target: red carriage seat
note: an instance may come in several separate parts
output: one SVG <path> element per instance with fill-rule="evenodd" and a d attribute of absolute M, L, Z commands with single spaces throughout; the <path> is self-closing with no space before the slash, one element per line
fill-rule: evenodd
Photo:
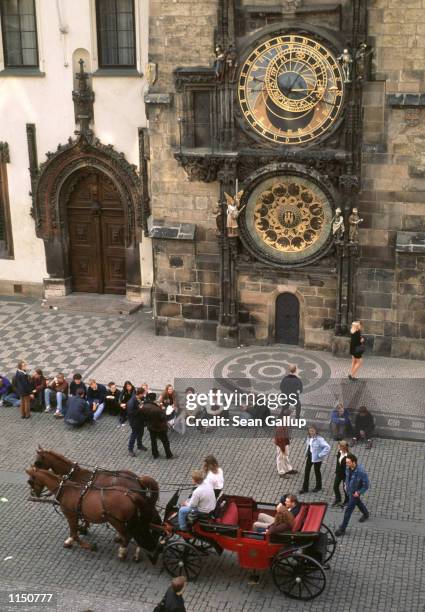
<path fill-rule="evenodd" d="M 307 515 L 301 530 L 303 532 L 319 532 L 321 527 L 322 521 L 326 512 L 326 504 L 310 504 L 308 510 Z"/>
<path fill-rule="evenodd" d="M 230 502 L 227 506 L 222 516 L 222 517 L 216 519 L 216 522 L 227 525 L 238 525 L 238 508 L 235 502 Z"/>
<path fill-rule="evenodd" d="M 307 515 L 308 509 L 308 505 L 304 504 L 301 504 L 301 507 L 299 512 L 295 518 L 292 528 L 293 533 L 301 531 L 304 521 Z"/>

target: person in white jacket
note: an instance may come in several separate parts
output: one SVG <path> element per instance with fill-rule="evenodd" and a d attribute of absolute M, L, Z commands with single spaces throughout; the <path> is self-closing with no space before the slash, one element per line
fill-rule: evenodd
<path fill-rule="evenodd" d="M 224 477 L 222 468 L 220 467 L 216 458 L 212 455 L 205 456 L 203 469 L 205 474 L 205 481 L 210 483 L 213 487 L 217 499 L 220 495 L 224 486 Z"/>
<path fill-rule="evenodd" d="M 322 436 L 318 435 L 317 427 L 311 426 L 308 429 L 308 434 L 306 442 L 306 459 L 303 488 L 298 492 L 301 494 L 308 492 L 309 488 L 309 478 L 312 465 L 314 466 L 315 477 L 316 481 L 316 486 L 313 490 L 313 492 L 318 492 L 322 490 L 321 465 L 323 460 L 329 454 L 330 446 Z"/>

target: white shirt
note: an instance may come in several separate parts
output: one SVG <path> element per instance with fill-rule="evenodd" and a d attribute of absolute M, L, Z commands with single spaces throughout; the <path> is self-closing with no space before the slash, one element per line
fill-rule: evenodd
<path fill-rule="evenodd" d="M 222 468 L 218 468 L 217 474 L 211 471 L 208 472 L 204 481 L 204 482 L 208 482 L 212 485 L 213 489 L 217 489 L 222 490 L 224 486 L 224 479 L 223 472 Z"/>
<path fill-rule="evenodd" d="M 346 457 L 348 453 L 346 452 L 341 452 L 341 453 L 338 459 L 339 463 L 342 463 L 342 460 Z"/>
<path fill-rule="evenodd" d="M 189 506 L 193 508 L 197 508 L 199 512 L 207 513 L 211 512 L 215 509 L 216 505 L 216 499 L 213 487 L 210 483 L 204 480 L 203 483 L 198 486 L 193 493 L 189 501 Z"/>

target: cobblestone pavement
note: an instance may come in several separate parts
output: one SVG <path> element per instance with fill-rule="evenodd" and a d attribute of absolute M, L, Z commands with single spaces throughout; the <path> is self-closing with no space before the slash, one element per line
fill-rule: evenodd
<path fill-rule="evenodd" d="M 0 582 L 3 588 L 58 592 L 58 612 L 80 612 L 89 609 L 95 612 L 151 611 L 166 589 L 169 579 L 160 560 L 154 568 L 146 558 L 139 564 L 117 561 L 117 545 L 113 543 L 112 532 L 103 526 L 94 527 L 89 538 L 99 544 L 96 552 L 63 549 L 62 544 L 67 534 L 65 522 L 50 506 L 27 501 L 29 491 L 23 469 L 33 461 L 37 444 L 56 449 L 86 464 L 133 470 L 154 476 L 162 485 L 161 505 L 166 502 L 175 488 L 168 483 L 188 482 L 191 469 L 198 466 L 205 454 L 213 451 L 222 463 L 226 479 L 225 490 L 232 493 L 250 495 L 259 500 L 273 501 L 286 491 L 296 492 L 301 486 L 301 473 L 286 483 L 277 476 L 274 463 L 275 448 L 270 438 L 237 429 L 206 434 L 191 430 L 184 436 L 172 435 L 172 447 L 178 458 L 172 461 L 154 461 L 147 452 L 132 459 L 125 454 L 129 428 L 117 428 L 115 418 L 104 416 L 95 426 L 73 432 L 47 414 L 36 414 L 28 421 L 20 420 L 17 409 L 1 408 L 0 413 L 1 440 L 0 498 L 8 500 L 0 502 Z M 279 612 L 284 609 L 320 612 L 401 611 L 423 612 L 425 587 L 424 564 L 425 536 L 423 527 L 422 502 L 424 446 L 420 443 L 397 440 L 378 440 L 369 452 L 363 445 L 355 449 L 371 478 L 371 490 L 364 498 L 371 514 L 371 521 L 359 526 L 355 513 L 327 573 L 328 584 L 320 599 L 304 604 L 287 599 L 279 594 L 268 571 L 261 573 L 259 585 L 248 585 L 246 572 L 238 567 L 235 557 L 228 553 L 206 557 L 200 577 L 188 587 L 186 595 L 188 612 Z M 324 492 L 320 498 L 331 503 L 334 460 L 333 453 L 323 465 Z M 302 471 L 304 442 L 299 432 L 291 444 L 291 463 Z M 329 510 L 325 520 L 330 527 L 338 527 L 342 512 Z M 305 499 L 319 499 L 318 495 L 309 494 Z"/>
<path fill-rule="evenodd" d="M 277 391 L 285 368 L 291 361 L 298 364 L 305 388 L 303 399 L 304 413 L 309 420 L 327 426 L 330 409 L 341 399 L 352 412 L 364 403 L 375 413 L 379 433 L 384 436 L 425 441 L 425 362 L 365 356 L 360 381 L 348 382 L 347 375 L 350 362 L 348 358 L 337 358 L 325 351 L 308 351 L 295 347 L 242 347 L 238 349 L 223 349 L 208 341 L 154 336 L 152 312 L 147 309 L 129 316 L 108 316 L 91 313 L 78 313 L 42 308 L 39 301 L 13 298 L 0 298 L 0 332 L 2 336 L 0 347 L 0 373 L 13 374 L 18 358 L 25 357 L 32 368 L 41 367 L 49 376 L 62 370 L 68 378 L 74 371 L 81 371 L 86 378 L 91 375 L 104 382 L 114 379 L 119 385 L 128 378 L 136 383 L 147 381 L 155 389 L 163 388 L 167 382 L 174 382 L 180 391 L 197 379 L 210 380 L 228 378 L 238 386 L 238 380 L 247 378 L 252 391 Z"/>

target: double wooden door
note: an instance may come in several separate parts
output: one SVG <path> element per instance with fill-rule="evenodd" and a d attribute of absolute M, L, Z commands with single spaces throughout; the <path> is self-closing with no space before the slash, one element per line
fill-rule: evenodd
<path fill-rule="evenodd" d="M 299 329 L 300 307 L 299 301 L 297 297 L 291 293 L 282 293 L 277 297 L 276 304 L 275 338 L 277 343 L 292 344 L 299 344 Z"/>
<path fill-rule="evenodd" d="M 111 180 L 100 173 L 92 173 L 87 175 L 83 175 L 73 188 L 68 200 L 67 208 L 69 237 L 69 257 L 73 291 L 82 292 L 125 294 L 126 288 L 125 233 L 125 217 L 120 195 Z"/>

